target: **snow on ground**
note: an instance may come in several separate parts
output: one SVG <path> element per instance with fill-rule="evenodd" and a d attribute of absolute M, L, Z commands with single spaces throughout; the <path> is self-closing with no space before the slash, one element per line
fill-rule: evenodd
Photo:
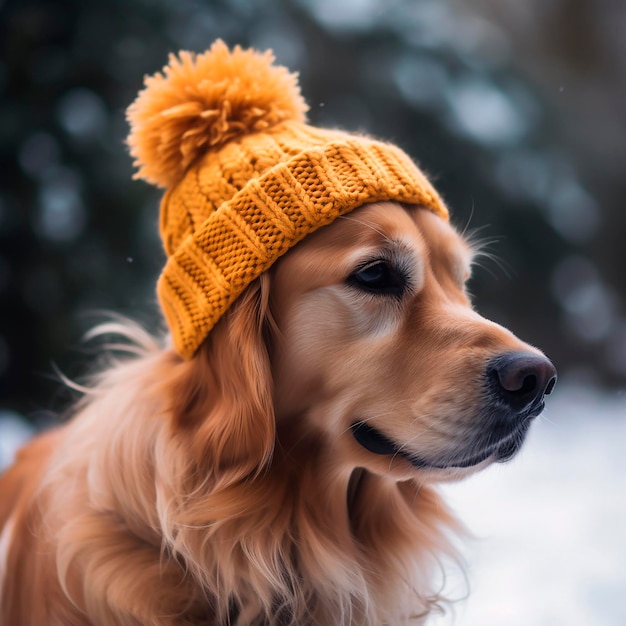
<path fill-rule="evenodd" d="M 547 410 L 534 426 L 524 449 L 511 463 L 494 466 L 467 480 L 444 488 L 449 501 L 477 538 L 464 548 L 468 564 L 469 598 L 455 606 L 455 615 L 432 619 L 430 626 L 626 626 L 626 395 L 622 393 L 608 395 L 561 385 L 549 401 Z M 18 445 L 33 432 L 15 413 L 0 410 L 0 469 L 8 463 Z"/>
<path fill-rule="evenodd" d="M 466 547 L 470 593 L 468 599 L 456 606 L 456 618 L 446 617 L 432 620 L 432 626 L 455 624 L 459 626 L 626 626 L 626 394 L 620 393 L 610 396 L 562 386 L 548 402 L 548 409 L 534 426 L 522 452 L 510 464 L 494 466 L 462 482 L 444 487 L 448 500 L 478 538 Z"/>
<path fill-rule="evenodd" d="M 0 409 L 0 472 L 11 463 L 14 457 L 16 450 L 34 434 L 34 430 L 19 414 L 12 411 L 4 410 Z"/>

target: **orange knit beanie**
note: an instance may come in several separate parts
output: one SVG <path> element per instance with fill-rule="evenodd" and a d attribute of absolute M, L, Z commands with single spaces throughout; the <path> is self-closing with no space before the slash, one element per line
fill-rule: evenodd
<path fill-rule="evenodd" d="M 206 53 L 197 55 L 185 52 L 171 58 L 162 72 L 145 79 L 145 86 L 127 112 L 131 128 L 128 143 L 138 169 L 137 177 L 167 189 L 162 200 L 160 230 L 168 260 L 158 282 L 158 295 L 178 353 L 190 359 L 220 317 L 248 285 L 305 236 L 364 203 L 387 200 L 422 205 L 447 220 L 448 212 L 430 183 L 405 153 L 396 147 L 361 135 L 312 127 L 304 123 L 307 106 L 300 93 L 296 75 L 275 64 L 271 52 L 261 53 L 236 47 L 231 51 L 219 40 Z"/>

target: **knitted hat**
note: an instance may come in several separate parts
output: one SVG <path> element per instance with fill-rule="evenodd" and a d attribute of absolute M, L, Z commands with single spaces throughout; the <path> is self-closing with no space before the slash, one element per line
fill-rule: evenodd
<path fill-rule="evenodd" d="M 184 358 L 191 358 L 217 321 L 248 285 L 305 236 L 365 203 L 390 200 L 420 205 L 447 219 L 447 210 L 430 183 L 405 153 L 396 147 L 364 136 L 312 127 L 304 123 L 307 106 L 300 93 L 296 75 L 275 64 L 272 52 L 261 53 L 236 47 L 231 51 L 219 40 L 206 53 L 197 55 L 186 52 L 171 56 L 163 71 L 145 79 L 145 86 L 127 112 L 131 128 L 128 143 L 138 171 L 135 176 L 167 189 L 161 204 L 160 230 L 168 260 L 157 285 L 158 295 L 177 350 Z"/>

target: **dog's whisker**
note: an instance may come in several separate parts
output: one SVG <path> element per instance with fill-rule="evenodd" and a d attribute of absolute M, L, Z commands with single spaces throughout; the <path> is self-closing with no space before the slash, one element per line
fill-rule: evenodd
<path fill-rule="evenodd" d="M 548 412 L 543 412 L 539 417 L 540 420 L 558 428 L 561 428 L 561 424 L 551 419 L 547 413 Z"/>
<path fill-rule="evenodd" d="M 359 224 L 371 230 L 381 236 L 382 241 L 387 242 L 391 242 L 392 240 L 389 236 L 389 234 L 378 228 L 373 225 L 372 223 L 357 219 L 353 216 L 343 215 L 337 218 L 341 220 L 354 222 Z"/>
<path fill-rule="evenodd" d="M 340 434 L 343 434 L 351 432 L 353 426 L 356 425 L 366 424 L 374 420 L 378 421 L 389 415 L 394 415 L 397 413 L 394 411 L 390 411 L 385 413 L 379 413 L 363 418 L 362 418 L 346 427 Z"/>
<path fill-rule="evenodd" d="M 475 205 L 473 199 L 472 200 L 471 207 L 469 216 L 468 217 L 464 227 L 461 229 L 460 233 L 462 237 L 467 238 L 467 231 L 474 215 Z"/>

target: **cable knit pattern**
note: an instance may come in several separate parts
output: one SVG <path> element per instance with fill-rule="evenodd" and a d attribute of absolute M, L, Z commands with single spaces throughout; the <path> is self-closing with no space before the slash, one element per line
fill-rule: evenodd
<path fill-rule="evenodd" d="M 448 220 L 447 209 L 424 175 L 404 152 L 392 145 L 363 136 L 311 127 L 299 119 L 304 105 L 299 100 L 291 108 L 298 113 L 290 119 L 281 119 L 259 131 L 257 122 L 246 133 L 239 122 L 236 136 L 228 135 L 221 145 L 199 144 L 198 157 L 189 164 L 185 163 L 191 150 L 187 142 L 176 168 L 183 167 L 184 174 L 167 176 L 164 170 L 172 161 L 174 138 L 168 133 L 167 155 L 155 154 L 153 164 L 150 149 L 144 149 L 137 164 L 149 172 L 158 172 L 162 180 L 177 180 L 165 194 L 161 207 L 161 234 L 168 259 L 158 284 L 158 295 L 177 350 L 185 358 L 191 358 L 214 325 L 247 285 L 265 271 L 283 254 L 307 235 L 365 203 L 390 200 L 420 205 Z M 132 108 L 130 144 L 144 122 L 138 100 Z M 293 75 L 289 81 L 281 67 L 280 78 L 286 89 L 294 89 L 293 98 L 300 98 Z M 140 97 L 150 104 L 150 82 Z M 259 65 L 248 61 L 246 66 L 237 65 L 237 71 Z M 256 56 L 269 64 L 273 58 L 267 54 Z M 160 75 L 158 85 L 162 99 L 164 77 Z M 224 62 L 224 49 L 220 47 L 217 62 Z M 246 76 L 241 82 L 249 86 L 254 77 Z M 257 98 L 263 87 L 256 84 L 253 90 Z M 283 108 L 289 94 L 281 93 Z M 209 67 L 206 53 L 203 57 L 204 66 Z M 258 113 L 250 100 L 245 104 Z M 251 54 L 237 49 L 232 54 Z M 195 67 L 192 79 L 199 80 Z M 189 56 L 185 56 L 185 64 L 191 63 Z M 183 97 L 178 94 L 176 107 Z"/>

